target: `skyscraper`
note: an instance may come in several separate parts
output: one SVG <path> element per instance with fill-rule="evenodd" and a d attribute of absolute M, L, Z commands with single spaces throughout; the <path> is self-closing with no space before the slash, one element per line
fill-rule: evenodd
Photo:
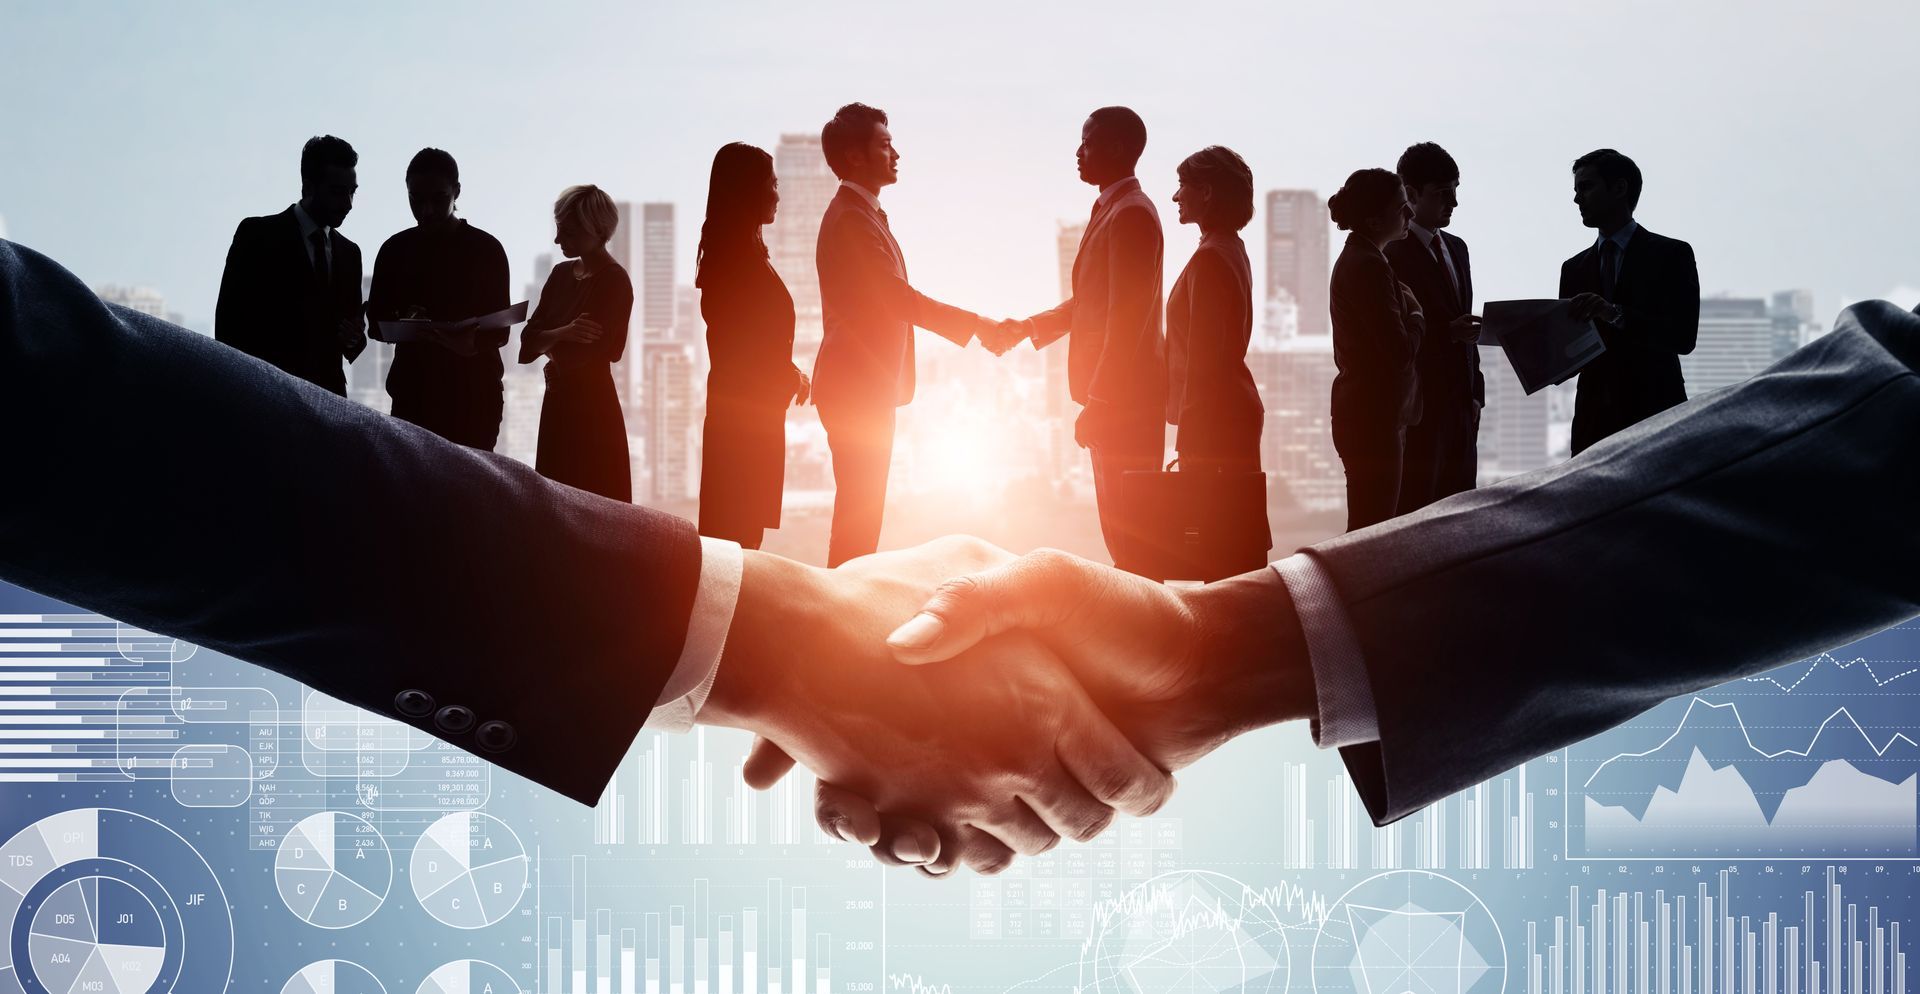
<path fill-rule="evenodd" d="M 692 347 L 679 341 L 647 340 L 640 350 L 644 358 L 646 377 L 646 464 L 650 481 L 650 499 L 661 502 L 681 501 L 693 497 L 698 468 L 694 453 L 698 446 L 699 416 Z"/>
<path fill-rule="evenodd" d="M 642 264 L 636 288 L 643 332 L 661 336 L 672 332 L 675 321 L 675 209 L 673 203 L 656 203 L 642 204 Z"/>
<path fill-rule="evenodd" d="M 1261 463 L 1270 480 L 1285 488 L 1297 505 L 1308 511 L 1332 511 L 1345 507 L 1344 470 L 1332 442 L 1330 422 L 1331 387 L 1336 371 L 1330 337 L 1311 338 L 1300 336 L 1248 352 L 1246 360 L 1260 394 L 1265 416 L 1261 445 Z"/>
<path fill-rule="evenodd" d="M 1812 294 L 1809 290 L 1795 289 L 1776 292 L 1772 297 L 1771 316 L 1774 326 L 1773 357 L 1776 361 L 1811 340 L 1815 325 L 1815 318 Z"/>
<path fill-rule="evenodd" d="M 770 259 L 794 299 L 796 315 L 795 356 L 804 356 L 803 368 L 809 366 L 823 334 L 819 288 L 815 257 L 819 229 L 825 209 L 837 190 L 838 180 L 827 166 L 818 134 L 782 133 L 773 155 L 781 200 L 775 222 L 766 230 Z"/>
<path fill-rule="evenodd" d="M 1302 338 L 1323 338 L 1330 335 L 1329 295 L 1330 263 L 1330 218 L 1326 206 L 1317 193 L 1310 190 L 1272 190 L 1267 193 L 1267 231 L 1266 296 L 1271 300 L 1284 290 L 1297 302 L 1298 335 Z"/>
<path fill-rule="evenodd" d="M 1775 323 L 1763 299 L 1719 297 L 1702 299 L 1697 343 L 1693 352 L 1680 358 L 1689 398 L 1694 397 L 1749 379 L 1772 363 L 1775 349 Z"/>
<path fill-rule="evenodd" d="M 1549 424 L 1552 389 L 1543 389 L 1528 396 L 1503 355 L 1496 351 L 1482 352 L 1482 369 L 1486 385 L 1486 399 L 1482 414 L 1478 445 L 1481 479 L 1489 482 L 1545 467 L 1552 461 Z"/>

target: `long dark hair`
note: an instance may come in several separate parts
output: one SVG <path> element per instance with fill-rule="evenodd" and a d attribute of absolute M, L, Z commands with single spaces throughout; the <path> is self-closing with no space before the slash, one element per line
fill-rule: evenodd
<path fill-rule="evenodd" d="M 761 237 L 763 191 L 773 173 L 773 159 L 765 150 L 745 143 L 735 142 L 722 146 L 715 155 L 711 169 L 708 196 L 696 261 L 695 286 L 704 286 L 709 259 L 721 265 L 744 254 L 763 258 L 767 252 Z"/>

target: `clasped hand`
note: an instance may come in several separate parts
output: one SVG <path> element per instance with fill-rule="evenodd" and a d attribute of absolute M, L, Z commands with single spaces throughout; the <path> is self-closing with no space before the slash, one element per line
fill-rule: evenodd
<path fill-rule="evenodd" d="M 1030 337 L 1032 333 L 1032 324 L 1026 320 L 1004 319 L 997 322 L 983 321 L 976 334 L 982 345 L 996 356 L 1002 356 L 1022 341 Z"/>
<path fill-rule="evenodd" d="M 1067 839 L 1089 841 L 1119 813 L 1142 815 L 1157 809 L 1174 787 L 1170 771 L 1186 766 L 1242 731 L 1307 713 L 1312 692 L 1304 661 L 1288 657 L 1284 635 L 1293 618 L 1258 574 L 1183 592 L 1049 549 L 1018 558 L 978 540 L 953 537 L 914 549 L 857 559 L 820 578 L 842 592 L 823 602 L 842 625 L 820 645 L 793 645 L 791 623 L 777 628 L 779 685 L 761 691 L 785 718 L 741 718 L 736 703 L 721 702 L 719 722 L 751 728 L 761 735 L 745 767 L 748 783 L 764 790 L 800 761 L 817 773 L 816 818 L 825 832 L 869 847 L 883 864 L 917 864 L 927 875 L 942 876 L 961 863 L 988 874 Z M 730 641 L 720 680 L 759 686 L 753 662 L 729 675 L 737 649 Z M 740 618 L 733 632 L 761 630 L 752 618 Z M 743 647 L 742 660 L 769 651 Z"/>

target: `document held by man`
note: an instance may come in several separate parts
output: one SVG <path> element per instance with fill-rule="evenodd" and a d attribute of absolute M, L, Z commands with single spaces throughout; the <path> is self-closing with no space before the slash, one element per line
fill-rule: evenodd
<path fill-rule="evenodd" d="M 1593 321 L 1573 318 L 1570 299 L 1524 299 L 1487 302 L 1478 344 L 1503 348 L 1527 395 L 1546 387 L 1566 381 L 1606 350 Z"/>
<path fill-rule="evenodd" d="M 432 333 L 470 334 L 482 331 L 503 330 L 527 320 L 529 302 L 523 301 L 508 308 L 488 314 L 451 322 L 416 319 L 377 322 L 379 333 L 378 338 L 389 343 L 398 343 L 425 340 Z"/>

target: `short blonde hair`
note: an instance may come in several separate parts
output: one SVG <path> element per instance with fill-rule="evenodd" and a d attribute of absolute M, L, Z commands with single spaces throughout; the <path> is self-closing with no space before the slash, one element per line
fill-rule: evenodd
<path fill-rule="evenodd" d="M 556 223 L 570 217 L 574 218 L 593 236 L 603 244 L 611 239 L 618 225 L 619 217 L 614 201 L 606 192 L 593 185 L 575 185 L 564 190 L 555 202 L 554 215 Z"/>

